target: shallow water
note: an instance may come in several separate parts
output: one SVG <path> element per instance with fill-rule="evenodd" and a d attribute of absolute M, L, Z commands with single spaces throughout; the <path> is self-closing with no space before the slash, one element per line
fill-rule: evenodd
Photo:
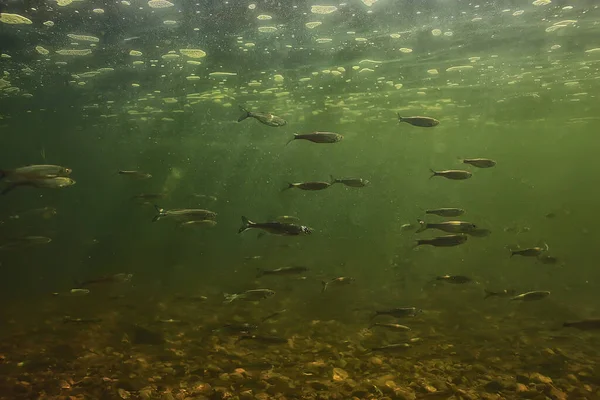
<path fill-rule="evenodd" d="M 600 48 L 600 8 L 592 1 L 411 2 L 386 0 L 320 4 L 303 1 L 174 1 L 164 9 L 143 1 L 104 3 L 65 0 L 36 4 L 7 1 L 0 12 L 27 17 L 32 23 L 10 24 L 10 14 L 0 17 L 0 121 L 2 169 L 6 171 L 29 164 L 55 164 L 71 168 L 76 185 L 58 189 L 19 187 L 2 196 L 0 255 L 2 279 L 0 321 L 0 399 L 155 399 L 421 399 L 599 399 L 598 332 L 561 327 L 567 321 L 598 317 L 596 252 L 599 195 L 595 189 Z M 467 210 L 459 219 L 492 231 L 488 237 L 470 236 L 464 245 L 444 248 L 415 246 L 416 240 L 446 234 L 435 230 L 416 233 L 417 218 L 436 223 L 446 219 L 425 214 L 425 209 L 456 206 Z M 270 221 L 289 214 L 315 230 L 310 236 L 258 236 L 256 229 L 238 234 L 242 215 L 256 222 Z M 180 227 L 168 217 L 153 223 L 155 204 L 166 209 L 201 208 L 217 212 L 216 226 Z M 323 191 L 283 190 L 289 182 L 328 181 L 332 178 L 366 178 L 371 184 L 357 189 L 335 184 Z M 547 298 L 527 303 L 486 296 L 484 290 L 551 291 Z M 328 130 L 345 136 L 340 143 L 317 144 L 299 140 L 286 144 L 294 134 Z M 224 295 L 259 288 L 273 289 L 277 294 L 259 302 L 224 302 Z M 275 129 L 252 118 L 239 122 L 240 105 L 254 112 L 270 112 L 288 121 Z M 83 282 L 120 273 L 133 273 L 131 281 L 90 284 L 88 295 L 69 294 Z M 537 246 L 558 261 L 551 265 L 533 257 L 510 256 L 512 250 Z M 414 318 L 373 317 L 375 311 L 408 306 L 422 310 Z M 301 265 L 309 271 L 298 275 L 257 277 L 257 270 Z M 441 123 L 425 129 L 397 122 L 397 116 L 429 116 Z M 432 176 L 430 170 L 464 169 L 474 174 L 461 182 Z M 460 163 L 462 158 L 492 158 L 498 165 L 484 170 Z M 434 279 L 447 274 L 469 276 L 474 282 L 454 285 Z M 371 325 L 372 321 L 404 324 L 412 330 L 398 332 Z M 250 339 L 226 324 L 258 324 Z M 152 174 L 148 180 L 118 174 L 121 169 Z M 133 198 L 141 193 L 163 193 L 163 197 L 142 202 Z M 337 277 L 355 278 L 349 285 L 321 285 Z M 401 342 L 410 346 L 392 351 L 372 349 Z M 23 242 L 32 235 L 51 238 L 47 244 Z M 63 55 L 68 50 L 92 50 L 88 55 Z M 56 214 L 35 210 L 56 207 Z"/>

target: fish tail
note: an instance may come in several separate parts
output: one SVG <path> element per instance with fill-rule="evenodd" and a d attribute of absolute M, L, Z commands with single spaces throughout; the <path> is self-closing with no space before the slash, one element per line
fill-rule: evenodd
<path fill-rule="evenodd" d="M 254 223 L 244 216 L 241 217 L 242 221 L 242 225 L 238 231 L 238 233 L 241 233 L 251 228 L 254 224 Z"/>
<path fill-rule="evenodd" d="M 240 122 L 250 117 L 251 115 L 251 113 L 247 110 L 241 106 L 239 106 L 240 109 L 244 114 L 239 117 L 237 121 L 238 122 Z"/>
<path fill-rule="evenodd" d="M 231 303 L 237 296 L 236 294 L 232 294 L 224 293 L 225 301 L 225 303 Z"/>
<path fill-rule="evenodd" d="M 404 122 L 404 118 L 399 114 L 401 113 L 397 113 L 398 119 L 399 124 L 400 122 Z"/>
<path fill-rule="evenodd" d="M 327 288 L 328 284 L 328 282 L 324 281 L 321 282 L 323 287 L 322 286 L 322 290 L 321 293 L 325 292 Z"/>
<path fill-rule="evenodd" d="M 155 204 L 154 206 L 157 212 L 157 216 L 156 214 L 151 222 L 155 222 L 159 220 L 160 218 L 165 216 L 165 210 L 161 208 L 157 205 Z"/>
<path fill-rule="evenodd" d="M 287 183 L 287 186 L 282 189 L 282 192 L 292 188 L 295 186 L 293 183 Z"/>
<path fill-rule="evenodd" d="M 339 182 L 336 178 L 335 179 L 333 175 L 330 175 L 331 184 L 339 183 Z"/>
<path fill-rule="evenodd" d="M 33 186 L 33 184 L 29 182 L 24 182 L 20 183 L 12 183 L 2 190 L 1 194 L 4 195 L 8 194 L 10 192 L 16 188 L 20 186 L 26 186 L 28 185 Z"/>
<path fill-rule="evenodd" d="M 293 141 L 296 140 L 297 136 L 297 134 L 293 134 L 295 135 L 286 143 L 286 146 Z"/>
<path fill-rule="evenodd" d="M 434 170 L 430 168 L 430 171 L 432 174 L 429 179 L 430 179 L 438 175 L 438 173 Z"/>
<path fill-rule="evenodd" d="M 417 220 L 419 224 L 419 229 L 415 232 L 418 233 L 422 232 L 428 228 L 427 223 L 424 221 L 420 219 L 417 219 Z"/>
<path fill-rule="evenodd" d="M 486 289 L 484 289 L 485 294 L 484 299 L 484 300 L 490 297 L 494 296 L 494 293 Z"/>

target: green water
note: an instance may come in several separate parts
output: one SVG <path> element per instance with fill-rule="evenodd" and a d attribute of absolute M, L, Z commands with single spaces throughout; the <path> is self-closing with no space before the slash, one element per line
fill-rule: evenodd
<path fill-rule="evenodd" d="M 3 2 L 1 12 L 27 17 L 32 24 L 0 23 L 0 122 L 2 170 L 33 164 L 55 164 L 71 168 L 75 186 L 58 189 L 17 188 L 2 197 L 0 247 L 16 237 L 45 236 L 51 243 L 1 250 L 0 399 L 61 398 L 217 398 L 268 399 L 483 398 L 600 399 L 598 332 L 562 328 L 565 321 L 599 317 L 597 250 L 600 194 L 596 188 L 600 71 L 600 8 L 594 1 L 421 1 L 351 1 L 316 4 L 304 1 L 175 1 L 167 8 L 153 8 L 146 1 L 104 3 L 87 0 L 71 2 Z M 402 225 L 444 221 L 423 211 L 440 207 L 461 207 L 467 212 L 458 219 L 492 231 L 488 237 L 469 237 L 465 244 L 450 248 L 415 247 L 416 240 L 445 234 L 434 229 L 419 233 Z M 292 215 L 315 231 L 307 237 L 258 236 L 256 229 L 238 234 L 242 216 L 261 223 L 283 215 Z M 153 223 L 154 203 L 166 209 L 201 208 L 217 212 L 215 227 L 180 228 L 167 218 Z M 377 317 L 376 321 L 410 325 L 410 333 L 368 329 L 374 311 L 407 306 L 424 310 L 412 319 Z M 331 176 L 369 179 L 362 189 L 335 184 L 323 191 L 282 190 L 290 182 L 329 181 Z M 257 333 L 289 339 L 287 344 L 261 344 L 222 330 L 231 322 L 258 323 Z M 484 290 L 551 291 L 546 299 L 521 303 L 505 298 L 484 299 Z M 223 304 L 224 294 L 259 288 L 273 289 L 277 294 L 261 302 Z M 90 285 L 90 293 L 79 297 L 66 295 L 82 281 L 119 273 L 133 273 L 131 282 Z M 251 118 L 237 123 L 239 106 L 284 117 L 286 125 L 275 129 Z M 337 144 L 290 141 L 294 133 L 337 132 L 345 137 Z M 511 250 L 545 245 L 556 264 L 544 264 L 535 258 L 511 256 Z M 310 271 L 292 277 L 256 277 L 257 270 L 302 265 Z M 431 178 L 430 170 L 465 169 L 474 174 L 466 181 Z M 428 115 L 441 123 L 425 129 L 396 121 L 398 116 Z M 162 343 L 152 345 L 136 339 L 136 325 L 162 336 Z M 492 158 L 498 165 L 484 170 L 460 163 L 460 158 Z M 469 276 L 473 282 L 458 286 L 431 280 L 445 274 Z M 412 346 L 406 351 L 368 353 L 371 348 L 405 342 Z M 356 281 L 321 292 L 323 282 L 343 275 Z M 131 198 L 141 193 L 165 193 L 165 197 L 142 205 Z M 136 170 L 153 175 L 145 181 L 117 174 L 118 170 Z M 57 215 L 46 218 L 25 211 L 54 206 Z M 100 318 L 101 322 L 63 324 L 63 317 Z M 92 51 L 87 55 L 60 55 L 64 49 Z M 286 312 L 263 323 L 261 319 L 284 308 Z M 236 367 L 245 369 L 249 376 L 234 376 Z M 192 389 L 201 383 L 211 385 L 211 390 Z M 315 5 L 334 7 L 321 14 Z M 185 49 L 203 50 L 192 58 Z"/>

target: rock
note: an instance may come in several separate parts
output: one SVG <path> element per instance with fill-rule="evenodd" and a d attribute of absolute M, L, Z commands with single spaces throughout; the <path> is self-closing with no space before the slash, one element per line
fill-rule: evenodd
<path fill-rule="evenodd" d="M 487 392 L 492 393 L 496 393 L 501 391 L 504 389 L 504 385 L 500 382 L 495 380 L 493 380 L 484 385 L 484 388 Z"/>
<path fill-rule="evenodd" d="M 416 396 L 415 393 L 408 389 L 398 387 L 394 389 L 394 399 L 399 400 L 416 400 Z"/>
<path fill-rule="evenodd" d="M 346 371 L 340 368 L 333 368 L 332 378 L 334 382 L 341 382 L 347 380 L 349 375 Z"/>
<path fill-rule="evenodd" d="M 156 345 L 160 345 L 165 343 L 163 334 L 159 332 L 155 332 L 143 327 L 138 325 L 134 325 L 133 328 L 132 343 L 136 345 L 141 344 Z"/>
<path fill-rule="evenodd" d="M 255 397 L 252 392 L 252 390 L 246 390 L 241 392 L 240 392 L 239 396 L 240 400 L 251 400 L 255 399 Z"/>
<path fill-rule="evenodd" d="M 550 384 L 545 387 L 544 393 L 553 400 L 567 400 L 568 398 L 567 394 Z"/>
<path fill-rule="evenodd" d="M 369 360 L 369 362 L 373 365 L 381 366 L 383 363 L 383 362 L 380 358 L 376 357 L 371 357 Z"/>
<path fill-rule="evenodd" d="M 517 383 L 516 386 L 516 392 L 519 393 L 523 393 L 528 391 L 528 387 L 521 383 Z"/>
<path fill-rule="evenodd" d="M 539 383 L 548 384 L 552 383 L 552 379 L 543 375 L 542 375 L 539 373 L 531 373 L 529 379 L 530 377 L 530 380 L 536 383 Z"/>

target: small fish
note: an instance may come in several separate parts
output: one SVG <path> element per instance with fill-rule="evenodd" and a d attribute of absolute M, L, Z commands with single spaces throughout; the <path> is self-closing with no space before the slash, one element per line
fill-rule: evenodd
<path fill-rule="evenodd" d="M 540 247 L 536 247 L 528 248 L 520 250 L 511 250 L 511 257 L 515 255 L 517 255 L 527 257 L 538 257 L 544 253 L 542 252 L 548 251 L 548 247 L 546 243 L 544 248 Z"/>
<path fill-rule="evenodd" d="M 516 290 L 512 289 L 506 289 L 499 291 L 492 291 L 485 289 L 484 290 L 485 294 L 484 299 L 486 299 L 490 297 L 512 297 L 516 294 Z"/>
<path fill-rule="evenodd" d="M 285 223 L 275 222 L 256 223 L 249 220 L 246 217 L 242 216 L 242 225 L 238 231 L 239 234 L 249 229 L 260 229 L 269 233 L 277 235 L 289 236 L 306 235 L 310 235 L 313 231 L 313 229 L 306 226 Z"/>
<path fill-rule="evenodd" d="M 511 298 L 511 300 L 526 301 L 531 301 L 538 300 L 542 299 L 546 297 L 550 294 L 550 291 L 533 291 L 531 292 L 523 293 Z"/>
<path fill-rule="evenodd" d="M 538 260 L 543 264 L 550 265 L 554 265 L 558 263 L 558 258 L 553 256 L 543 255 L 538 256 Z"/>
<path fill-rule="evenodd" d="M 254 261 L 261 260 L 263 257 L 259 255 L 254 255 L 256 256 L 248 256 L 244 257 L 244 259 L 250 261 Z"/>
<path fill-rule="evenodd" d="M 564 328 L 565 327 L 569 327 L 576 328 L 582 330 L 596 330 L 600 329 L 600 318 L 596 318 L 592 319 L 583 319 L 583 320 L 567 322 L 563 323 Z"/>
<path fill-rule="evenodd" d="M 335 143 L 341 141 L 343 138 L 343 136 L 339 134 L 330 132 L 321 132 L 317 131 L 312 133 L 306 134 L 294 134 L 294 137 L 287 142 L 286 145 L 290 143 L 295 140 L 307 140 L 314 143 Z"/>
<path fill-rule="evenodd" d="M 454 284 L 461 284 L 473 282 L 474 281 L 470 278 L 466 276 L 458 275 L 446 275 L 442 276 L 438 276 L 434 279 Z"/>
<path fill-rule="evenodd" d="M 370 183 L 370 181 L 365 179 L 359 178 L 345 178 L 337 179 L 332 176 L 330 176 L 331 180 L 331 184 L 340 183 L 344 184 L 345 186 L 358 188 L 368 186 Z"/>
<path fill-rule="evenodd" d="M 450 247 L 460 245 L 466 242 L 468 238 L 465 234 L 458 234 L 456 235 L 447 235 L 433 238 L 429 239 L 421 239 L 417 240 L 416 247 L 423 245 L 430 245 L 436 247 Z"/>
<path fill-rule="evenodd" d="M 150 201 L 152 201 L 162 199 L 166 197 L 166 193 L 141 193 L 136 195 L 135 195 L 131 198 L 134 200 L 146 203 L 150 203 Z"/>
<path fill-rule="evenodd" d="M 195 198 L 203 199 L 207 199 L 212 201 L 216 201 L 218 200 L 217 197 L 211 195 L 197 194 L 192 194 L 191 196 Z"/>
<path fill-rule="evenodd" d="M 151 174 L 138 171 L 130 170 L 119 170 L 117 174 L 129 176 L 136 179 L 146 179 L 153 178 Z"/>
<path fill-rule="evenodd" d="M 438 223 L 428 223 L 422 220 L 418 219 L 418 222 L 420 227 L 417 231 L 417 233 L 423 232 L 428 229 L 435 229 L 450 233 L 467 233 L 477 229 L 477 226 L 473 223 L 461 221 L 446 221 Z"/>
<path fill-rule="evenodd" d="M 28 210 L 9 216 L 8 218 L 13 220 L 20 219 L 31 216 L 40 216 L 45 219 L 48 219 L 56 215 L 57 215 L 57 209 L 53 207 L 42 207 L 44 208 L 39 208 Z"/>
<path fill-rule="evenodd" d="M 265 270 L 258 268 L 257 278 L 261 277 L 265 275 L 294 275 L 303 273 L 309 270 L 307 267 L 301 266 L 292 266 L 290 267 L 283 267 L 271 270 Z"/>
<path fill-rule="evenodd" d="M 374 323 L 370 325 L 370 329 L 376 326 L 380 327 L 384 327 L 393 330 L 407 331 L 412 329 L 407 326 L 399 324 L 387 323 Z"/>
<path fill-rule="evenodd" d="M 493 167 L 496 165 L 496 161 L 490 159 L 482 158 L 473 158 L 471 159 L 461 159 L 462 163 L 471 165 L 480 168 L 488 168 Z"/>
<path fill-rule="evenodd" d="M 286 215 L 282 215 L 284 216 L 279 216 L 275 218 L 276 223 L 277 222 L 291 224 L 296 224 L 300 222 L 300 220 L 298 217 Z"/>
<path fill-rule="evenodd" d="M 240 106 L 240 109 L 244 114 L 238 118 L 238 123 L 248 118 L 254 118 L 260 122 L 266 125 L 273 127 L 280 127 L 285 125 L 288 123 L 284 119 L 270 113 L 258 112 L 251 112 L 247 110 Z"/>
<path fill-rule="evenodd" d="M 209 299 L 205 296 L 199 295 L 187 295 L 177 294 L 179 295 L 175 295 L 175 299 L 181 301 L 201 302 L 208 300 Z"/>
<path fill-rule="evenodd" d="M 375 315 L 371 316 L 371 320 L 378 316 L 382 315 L 386 315 L 398 318 L 410 317 L 414 317 L 423 311 L 414 307 L 401 307 L 399 308 L 395 308 L 387 310 L 375 311 Z"/>
<path fill-rule="evenodd" d="M 321 181 L 314 181 L 312 182 L 292 183 L 288 183 L 287 187 L 282 190 L 285 190 L 295 188 L 303 190 L 314 191 L 327 189 L 333 183 Z"/>
<path fill-rule="evenodd" d="M 102 319 L 98 318 L 74 318 L 70 316 L 64 316 L 62 320 L 64 324 L 65 323 L 97 323 L 102 321 Z"/>
<path fill-rule="evenodd" d="M 62 296 L 66 295 L 71 296 L 79 296 L 86 295 L 90 293 L 90 289 L 75 288 L 68 291 L 70 292 L 64 293 L 63 294 L 56 292 L 51 294 L 54 296 Z"/>
<path fill-rule="evenodd" d="M 440 176 L 452 180 L 463 180 L 471 178 L 472 173 L 467 171 L 461 170 L 448 170 L 436 171 L 430 168 L 431 174 L 430 179 L 436 176 Z"/>
<path fill-rule="evenodd" d="M 62 177 L 58 177 L 39 179 L 32 179 L 22 180 L 14 182 L 9 183 L 7 187 L 2 190 L 1 194 L 5 195 L 13 190 L 18 187 L 23 187 L 27 186 L 37 188 L 57 189 L 74 185 L 76 181 L 70 178 L 66 177 Z"/>
<path fill-rule="evenodd" d="M 263 344 L 283 344 L 288 343 L 288 339 L 286 338 L 274 336 L 254 335 L 255 334 L 249 335 L 246 334 L 239 337 L 236 343 L 245 340 L 251 340 L 256 341 Z"/>
<path fill-rule="evenodd" d="M 0 244 L 0 250 L 14 249 L 19 248 L 26 248 L 35 245 L 48 244 L 53 240 L 47 237 L 41 236 L 23 236 L 25 237 L 20 237 L 12 239 L 6 242 Z"/>
<path fill-rule="evenodd" d="M 168 319 L 157 319 L 156 322 L 165 324 L 169 324 L 182 325 L 187 323 L 181 320 L 178 320 L 170 318 Z"/>
<path fill-rule="evenodd" d="M 439 125 L 440 121 L 430 117 L 419 116 L 407 117 L 402 117 L 398 112 L 398 118 L 399 122 L 405 122 L 410 124 L 414 126 L 423 127 L 434 127 Z"/>
<path fill-rule="evenodd" d="M 177 209 L 167 210 L 163 209 L 156 205 L 155 204 L 155 208 L 158 214 L 153 218 L 152 222 L 155 222 L 163 218 L 172 218 L 180 221 L 201 220 L 213 220 L 217 217 L 217 213 L 208 210 L 200 209 Z"/>
<path fill-rule="evenodd" d="M 371 351 L 391 351 L 402 350 L 407 349 L 411 347 L 410 344 L 406 343 L 396 343 L 398 344 L 393 344 L 377 347 L 371 348 Z"/>
<path fill-rule="evenodd" d="M 181 222 L 176 226 L 181 227 L 212 227 L 216 226 L 217 222 L 213 220 L 207 219 L 209 220 L 197 220 L 183 221 Z"/>
<path fill-rule="evenodd" d="M 56 165 L 28 165 L 30 166 L 21 167 L 10 170 L 0 170 L 0 179 L 3 179 L 7 181 L 14 182 L 41 179 L 46 179 L 60 177 L 67 177 L 72 173 L 72 169 Z"/>
<path fill-rule="evenodd" d="M 331 285 L 336 285 L 334 286 L 340 285 L 344 285 L 349 284 L 355 281 L 355 278 L 349 277 L 338 277 L 328 281 L 322 281 L 322 293 L 326 291 L 330 284 Z"/>
<path fill-rule="evenodd" d="M 491 230 L 483 228 L 477 228 L 465 233 L 471 236 L 478 237 L 486 237 L 492 234 Z"/>
<path fill-rule="evenodd" d="M 239 294 L 229 294 L 225 293 L 224 295 L 226 300 L 225 303 L 230 303 L 236 300 L 257 301 L 265 299 L 271 297 L 275 295 L 275 291 L 268 289 L 251 289 L 253 290 L 248 290 Z"/>
<path fill-rule="evenodd" d="M 84 287 L 96 284 L 115 283 L 122 283 L 129 282 L 132 278 L 134 274 L 120 273 L 111 275 L 103 276 L 77 283 L 79 287 Z"/>
<path fill-rule="evenodd" d="M 403 231 L 411 231 L 416 229 L 417 228 L 416 225 L 409 223 L 405 223 L 400 226 L 400 230 Z"/>
<path fill-rule="evenodd" d="M 224 325 L 221 329 L 223 329 L 231 333 L 250 333 L 250 332 L 258 329 L 258 326 L 256 325 L 251 324 L 247 323 L 229 323 Z"/>
<path fill-rule="evenodd" d="M 264 322 L 271 319 L 276 317 L 286 312 L 288 310 L 284 309 L 283 310 L 277 311 L 263 318 L 262 318 L 261 322 Z"/>
<path fill-rule="evenodd" d="M 464 209 L 456 208 L 438 208 L 436 209 L 431 209 L 425 210 L 426 215 L 427 214 L 432 214 L 444 217 L 457 217 L 462 215 L 466 212 L 465 211 Z"/>

